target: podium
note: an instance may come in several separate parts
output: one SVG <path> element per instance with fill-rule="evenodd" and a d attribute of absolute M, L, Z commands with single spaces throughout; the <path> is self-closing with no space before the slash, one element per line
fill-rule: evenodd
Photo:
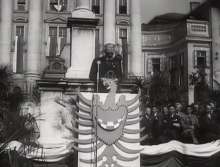
<path fill-rule="evenodd" d="M 96 93 L 95 90 L 96 84 L 91 81 L 83 79 L 45 79 L 37 81 L 38 88 L 40 92 L 41 102 L 54 101 L 58 98 L 62 101 L 62 99 L 69 99 L 71 98 L 77 101 L 77 110 L 73 111 L 73 119 L 74 125 L 73 129 L 74 133 L 72 137 L 72 142 L 71 147 L 74 153 L 76 162 L 73 163 L 83 167 L 91 166 L 98 167 L 112 166 L 119 167 L 126 167 L 130 166 L 135 167 L 140 167 L 140 154 L 141 150 L 140 141 L 142 140 L 140 137 L 140 128 L 139 123 L 141 115 L 139 109 L 139 96 L 136 91 L 134 93 L 135 84 L 133 80 L 122 81 L 118 86 L 118 90 L 109 83 L 110 91 L 107 93 Z M 54 141 L 54 135 L 44 130 L 47 128 L 43 127 L 39 129 L 43 135 L 41 139 L 43 145 L 46 138 L 47 140 L 47 144 Z M 62 138 L 62 133 L 55 132 L 57 139 Z M 49 109 L 45 109 L 43 114 L 50 112 Z"/>

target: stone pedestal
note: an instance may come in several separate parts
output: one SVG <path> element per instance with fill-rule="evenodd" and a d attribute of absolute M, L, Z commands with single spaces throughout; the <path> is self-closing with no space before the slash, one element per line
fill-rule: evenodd
<path fill-rule="evenodd" d="M 90 68 L 93 60 L 95 56 L 95 29 L 98 22 L 98 21 L 99 20 L 95 19 L 95 15 L 89 9 L 89 1 L 87 2 L 88 1 L 83 2 L 79 1 L 78 4 L 79 6 L 72 13 L 72 17 L 68 19 L 68 26 L 71 30 L 71 65 L 66 74 L 66 78 L 75 78 L 88 79 L 89 77 Z"/>

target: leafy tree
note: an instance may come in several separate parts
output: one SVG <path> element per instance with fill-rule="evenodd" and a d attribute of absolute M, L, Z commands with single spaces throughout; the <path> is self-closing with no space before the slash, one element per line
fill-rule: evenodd
<path fill-rule="evenodd" d="M 9 143 L 14 140 L 20 141 L 24 144 L 28 145 L 35 144 L 36 146 L 36 143 L 31 143 L 32 137 L 35 132 L 34 126 L 36 125 L 35 118 L 31 115 L 30 114 L 24 115 L 19 114 L 20 110 L 20 107 L 23 101 L 23 96 L 20 88 L 18 87 L 14 87 L 13 91 L 11 93 L 11 82 L 12 84 L 11 74 L 8 69 L 7 67 L 0 67 L 0 143 L 4 143 L 0 145 L 0 166 L 6 166 L 4 167 L 11 166 L 12 163 L 13 165 L 12 166 L 20 167 L 18 166 L 24 166 L 24 164 L 20 165 L 19 165 L 21 157 L 14 157 L 18 155 L 19 154 L 12 150 L 10 156 L 14 155 L 13 160 L 13 162 L 8 163 L 8 159 L 6 154 L 4 154 L 4 151 L 8 144 Z M 27 164 L 28 161 L 21 161 Z M 27 167 L 31 166 L 31 162 L 30 164 Z"/>

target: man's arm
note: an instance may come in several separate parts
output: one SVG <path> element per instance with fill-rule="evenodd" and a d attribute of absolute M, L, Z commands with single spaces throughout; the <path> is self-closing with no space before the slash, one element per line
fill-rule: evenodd
<path fill-rule="evenodd" d="M 97 79 L 97 70 L 98 72 L 97 63 L 97 59 L 94 59 L 92 63 L 92 65 L 90 70 L 89 79 L 93 81 L 96 81 Z"/>
<path fill-rule="evenodd" d="M 118 55 L 117 54 L 116 59 L 118 63 L 117 62 L 117 67 L 116 71 L 119 82 L 122 78 L 122 56 L 120 55 Z"/>

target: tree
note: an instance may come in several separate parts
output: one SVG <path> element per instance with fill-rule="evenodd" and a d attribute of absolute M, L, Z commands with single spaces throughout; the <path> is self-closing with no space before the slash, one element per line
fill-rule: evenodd
<path fill-rule="evenodd" d="M 29 164 L 29 161 L 24 161 L 24 157 L 22 161 L 23 161 L 21 165 L 19 165 L 21 157 L 14 157 L 19 155 L 14 150 L 10 151 L 10 156 L 15 156 L 10 158 L 14 159 L 13 160 L 13 162 L 8 163 L 8 159 L 6 154 L 4 154 L 4 151 L 8 144 L 9 143 L 14 140 L 20 141 L 24 144 L 28 145 L 33 144 L 29 141 L 31 141 L 32 136 L 35 132 L 35 129 L 32 127 L 36 124 L 35 119 L 32 115 L 23 115 L 19 114 L 20 112 L 20 107 L 23 102 L 23 96 L 20 88 L 15 86 L 12 92 L 10 91 L 11 87 L 12 80 L 11 79 L 11 74 L 8 69 L 7 67 L 0 67 L 0 144 L 0 166 L 5 166 L 3 167 L 12 166 L 8 164 L 13 164 L 17 167 L 22 166 L 24 166 L 23 162 L 27 164 Z M 32 165 L 28 165 L 27 167 Z"/>
<path fill-rule="evenodd" d="M 193 73 L 189 76 L 190 80 L 190 85 L 194 85 L 195 87 L 194 93 L 195 101 L 195 102 L 203 104 L 207 103 L 209 101 L 211 93 L 209 86 L 206 80 L 206 75 L 205 70 L 201 68 L 202 69 L 198 69 L 198 71 Z"/>

